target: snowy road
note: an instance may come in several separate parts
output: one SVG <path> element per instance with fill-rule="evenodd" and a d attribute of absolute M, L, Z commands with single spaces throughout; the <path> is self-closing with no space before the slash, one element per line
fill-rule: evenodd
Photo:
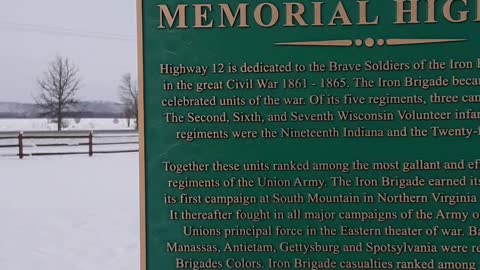
<path fill-rule="evenodd" d="M 97 155 L 91 158 L 84 156 L 30 157 L 22 161 L 16 158 L 0 158 L 0 269 L 11 270 L 25 270 L 29 269 L 46 270 L 139 270 L 138 154 L 129 153 L 125 154 Z"/>

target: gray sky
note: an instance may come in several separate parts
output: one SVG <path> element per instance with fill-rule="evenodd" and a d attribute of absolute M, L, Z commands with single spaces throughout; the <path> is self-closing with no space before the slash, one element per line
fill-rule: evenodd
<path fill-rule="evenodd" d="M 38 93 L 37 79 L 41 77 L 50 62 L 58 55 L 70 58 L 79 68 L 83 84 L 77 96 L 84 100 L 95 100 L 118 101 L 117 89 L 121 76 L 129 71 L 136 79 L 137 69 L 136 55 L 137 51 L 136 42 L 136 0 L 83 0 L 79 1 L 65 0 L 15 0 L 13 1 L 3 1 L 0 10 L 0 101 L 33 102 L 32 96 Z"/>

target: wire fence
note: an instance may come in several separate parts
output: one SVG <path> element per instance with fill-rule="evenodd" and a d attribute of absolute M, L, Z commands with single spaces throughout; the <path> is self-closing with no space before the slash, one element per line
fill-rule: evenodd
<path fill-rule="evenodd" d="M 138 133 L 134 131 L 101 131 L 97 132 L 89 131 L 76 131 L 74 132 L 20 132 L 16 133 L 8 132 L 0 132 L 0 156 L 8 157 L 15 156 L 21 159 L 30 156 L 72 155 L 85 155 L 92 156 L 95 154 L 107 154 L 137 152 L 139 151 L 138 137 Z"/>

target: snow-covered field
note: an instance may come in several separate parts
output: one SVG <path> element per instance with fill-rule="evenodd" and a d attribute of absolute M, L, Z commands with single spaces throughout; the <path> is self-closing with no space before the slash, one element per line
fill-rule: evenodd
<path fill-rule="evenodd" d="M 63 130 L 115 130 L 134 129 L 134 122 L 133 119 L 130 123 L 130 127 L 128 127 L 128 123 L 127 119 L 65 119 L 66 126 Z M 53 123 L 47 119 L 0 119 L 0 131 L 36 131 L 53 130 L 57 130 L 57 127 L 55 123 Z"/>
<path fill-rule="evenodd" d="M 138 153 L 98 155 L 93 157 L 79 156 L 30 157 L 23 160 L 13 157 L 0 159 L 0 269 L 5 270 L 139 270 L 139 236 Z"/>

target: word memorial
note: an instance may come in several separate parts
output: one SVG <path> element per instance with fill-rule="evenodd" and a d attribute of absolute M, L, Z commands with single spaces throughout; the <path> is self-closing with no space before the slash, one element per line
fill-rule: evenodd
<path fill-rule="evenodd" d="M 251 0 L 205 1 L 138 0 L 138 30 L 140 161 L 141 270 L 210 269 L 383 269 L 480 270 L 480 123 L 480 0 L 405 0 L 255 1 Z"/>

